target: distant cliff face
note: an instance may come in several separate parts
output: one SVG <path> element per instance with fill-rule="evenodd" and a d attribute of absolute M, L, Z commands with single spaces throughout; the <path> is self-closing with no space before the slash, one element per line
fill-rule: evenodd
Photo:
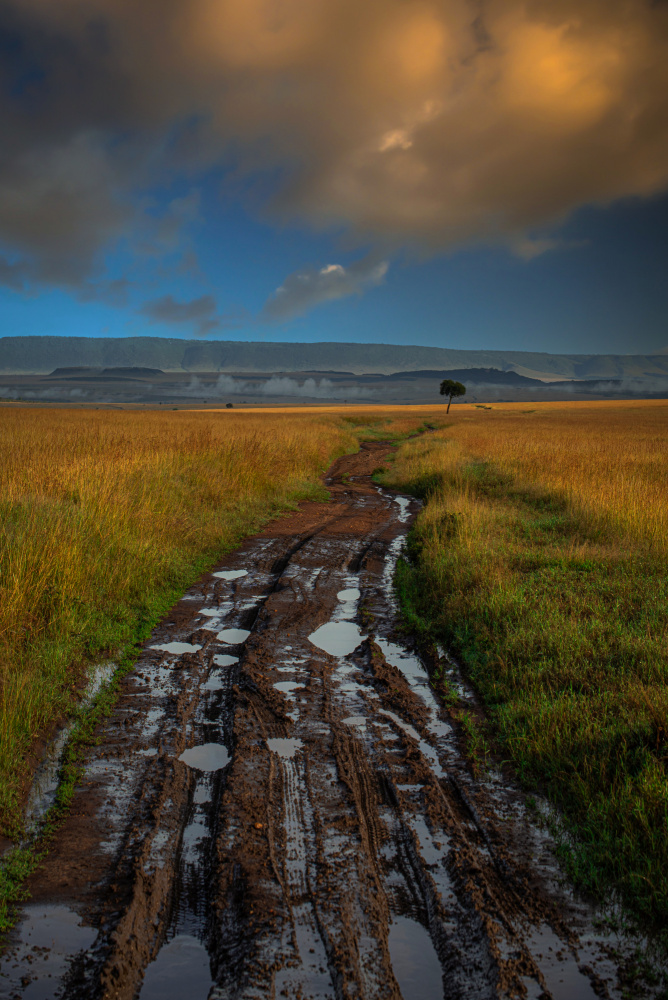
<path fill-rule="evenodd" d="M 375 373 L 384 374 L 405 371 L 483 368 L 515 371 L 520 369 L 523 375 L 552 375 L 568 379 L 641 377 L 668 374 L 668 355 L 646 356 L 618 355 L 564 355 L 528 352 L 464 351 L 430 347 L 371 344 L 321 343 L 310 344 L 210 341 L 192 341 L 154 337 L 106 338 L 34 337 L 0 337 L 0 373 L 48 373 L 63 367 L 118 368 L 150 368 L 165 371 L 205 372 L 209 371 L 236 372 L 344 371 L 359 374 Z"/>

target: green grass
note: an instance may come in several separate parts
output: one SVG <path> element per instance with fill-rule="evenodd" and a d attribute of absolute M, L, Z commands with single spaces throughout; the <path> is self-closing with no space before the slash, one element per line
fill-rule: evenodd
<path fill-rule="evenodd" d="M 0 411 L 0 513 L 4 530 L 0 542 L 0 832 L 19 845 L 0 863 L 0 932 L 10 926 L 15 906 L 24 896 L 24 884 L 71 800 L 79 773 L 79 758 L 102 714 L 113 709 L 120 677 L 133 666 L 137 646 L 197 578 L 272 518 L 295 508 L 300 500 L 327 500 L 320 476 L 336 456 L 355 450 L 362 438 L 401 440 L 421 426 L 425 411 L 375 409 L 353 415 L 333 410 L 266 415 L 261 413 L 128 413 L 51 410 Z M 37 739 L 58 721 L 75 713 L 78 719 L 63 764 L 57 801 L 36 843 L 19 844 L 24 835 L 22 805 L 31 775 L 29 754 Z M 78 708 L 90 664 L 111 657 L 121 663 L 115 683 L 86 710 Z"/>
<path fill-rule="evenodd" d="M 487 709 L 488 731 L 476 719 L 461 714 L 465 737 L 477 761 L 486 759 L 489 732 L 499 753 L 511 760 L 525 787 L 542 791 L 561 812 L 562 858 L 578 884 L 605 899 L 615 893 L 644 924 L 663 934 L 663 948 L 668 948 L 668 666 L 668 567 L 664 556 L 581 514 L 562 496 L 497 469 L 493 463 L 467 460 L 447 467 L 423 452 L 424 461 L 413 461 L 421 442 L 407 445 L 385 481 L 426 498 L 427 503 L 409 537 L 409 560 L 399 564 L 396 582 L 407 626 L 425 641 L 441 641 L 456 655 Z"/>

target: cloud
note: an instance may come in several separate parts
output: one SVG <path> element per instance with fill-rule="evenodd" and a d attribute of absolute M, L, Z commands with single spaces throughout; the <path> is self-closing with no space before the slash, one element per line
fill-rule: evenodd
<path fill-rule="evenodd" d="M 139 311 L 153 322 L 175 325 L 192 324 L 198 334 L 205 335 L 220 326 L 220 321 L 216 314 L 216 302 L 213 296 L 205 295 L 187 302 L 178 302 L 170 294 L 145 303 Z"/>
<path fill-rule="evenodd" d="M 374 399 L 377 395 L 374 389 L 352 386 L 336 386 L 331 380 L 324 378 L 317 381 L 313 378 L 308 378 L 301 382 L 288 377 L 273 376 L 265 381 L 250 381 L 221 374 L 214 385 L 202 383 L 200 379 L 193 375 L 183 394 L 200 397 L 223 397 L 231 395 L 238 395 L 280 397 L 302 397 L 320 399 Z"/>
<path fill-rule="evenodd" d="M 285 180 L 268 207 L 281 219 L 346 229 L 350 238 L 378 246 L 379 257 L 399 245 L 434 250 L 478 242 L 513 244 L 528 232 L 554 225 L 580 205 L 656 193 L 668 185 L 668 4 L 646 0 L 394 0 L 143 0 L 140 6 L 127 0 L 2 0 L 0 30 L 6 41 L 0 72 L 0 250 L 23 265 L 32 282 L 76 287 L 91 280 L 107 247 L 141 226 L 146 213 L 141 193 L 179 178 L 191 179 L 214 167 L 246 177 L 259 173 Z M 146 243 L 169 254 L 197 208 L 193 201 L 179 216 L 179 205 Z"/>
<path fill-rule="evenodd" d="M 303 314 L 317 305 L 324 302 L 337 300 L 355 294 L 360 294 L 369 288 L 381 284 L 388 269 L 388 263 L 365 258 L 352 264 L 346 268 L 339 264 L 331 264 L 318 269 L 307 269 L 290 274 L 266 303 L 263 310 L 263 318 L 275 321 L 284 321 Z"/>
<path fill-rule="evenodd" d="M 576 249 L 588 245 L 588 240 L 564 240 L 555 238 L 523 236 L 510 241 L 510 248 L 514 254 L 524 260 L 529 261 L 548 252 L 556 250 Z"/>
<path fill-rule="evenodd" d="M 16 263 L 8 261 L 4 258 L 0 257 L 0 285 L 10 288 L 15 291 L 22 291 L 25 289 L 26 275 L 26 270 L 25 266 L 22 262 Z"/>
<path fill-rule="evenodd" d="M 331 380 L 323 378 L 319 382 L 312 378 L 308 378 L 301 383 L 294 379 L 283 377 L 272 377 L 260 387 L 259 391 L 264 395 L 273 396 L 290 396 L 331 399 L 371 398 L 377 394 L 371 389 L 364 389 L 354 386 L 335 386 Z"/>

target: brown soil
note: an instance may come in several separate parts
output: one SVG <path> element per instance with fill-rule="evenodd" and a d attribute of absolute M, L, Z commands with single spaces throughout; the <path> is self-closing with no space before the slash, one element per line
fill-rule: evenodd
<path fill-rule="evenodd" d="M 397 635 L 391 583 L 393 564 L 417 503 L 399 503 L 370 480 L 390 446 L 374 443 L 334 463 L 327 480 L 331 501 L 306 504 L 249 540 L 216 571 L 246 571 L 234 580 L 207 573 L 152 634 L 111 716 L 100 726 L 69 816 L 30 883 L 31 900 L 0 969 L 0 998 L 165 998 L 257 1000 L 276 997 L 405 1000 L 525 997 L 582 1000 L 618 995 L 617 973 L 606 943 L 592 932 L 589 910 L 557 886 L 558 874 L 546 838 L 529 825 L 521 798 L 502 778 L 476 779 L 460 752 L 456 729 L 431 692 L 424 665 Z M 184 750 L 229 751 L 229 764 L 206 771 L 179 759 Z M 155 647 L 177 642 L 194 648 L 170 652 Z M 224 635 L 229 628 L 248 630 L 249 637 Z M 337 652 L 320 648 L 331 641 L 344 644 Z M 334 622 L 325 639 L 312 633 Z"/>

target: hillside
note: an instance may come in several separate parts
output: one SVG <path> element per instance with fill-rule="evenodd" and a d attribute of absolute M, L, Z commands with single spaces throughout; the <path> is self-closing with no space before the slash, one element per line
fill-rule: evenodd
<path fill-rule="evenodd" d="M 556 376 L 566 379 L 613 378 L 668 375 L 668 355 L 564 355 L 533 352 L 458 350 L 431 347 L 371 344 L 323 343 L 308 344 L 187 340 L 172 338 L 144 337 L 117 338 L 31 337 L 0 337 L 0 373 L 48 374 L 57 368 L 86 367 L 101 369 L 113 367 L 146 368 L 185 372 L 232 371 L 257 372 L 327 371 L 389 374 L 401 371 L 490 368 Z"/>

